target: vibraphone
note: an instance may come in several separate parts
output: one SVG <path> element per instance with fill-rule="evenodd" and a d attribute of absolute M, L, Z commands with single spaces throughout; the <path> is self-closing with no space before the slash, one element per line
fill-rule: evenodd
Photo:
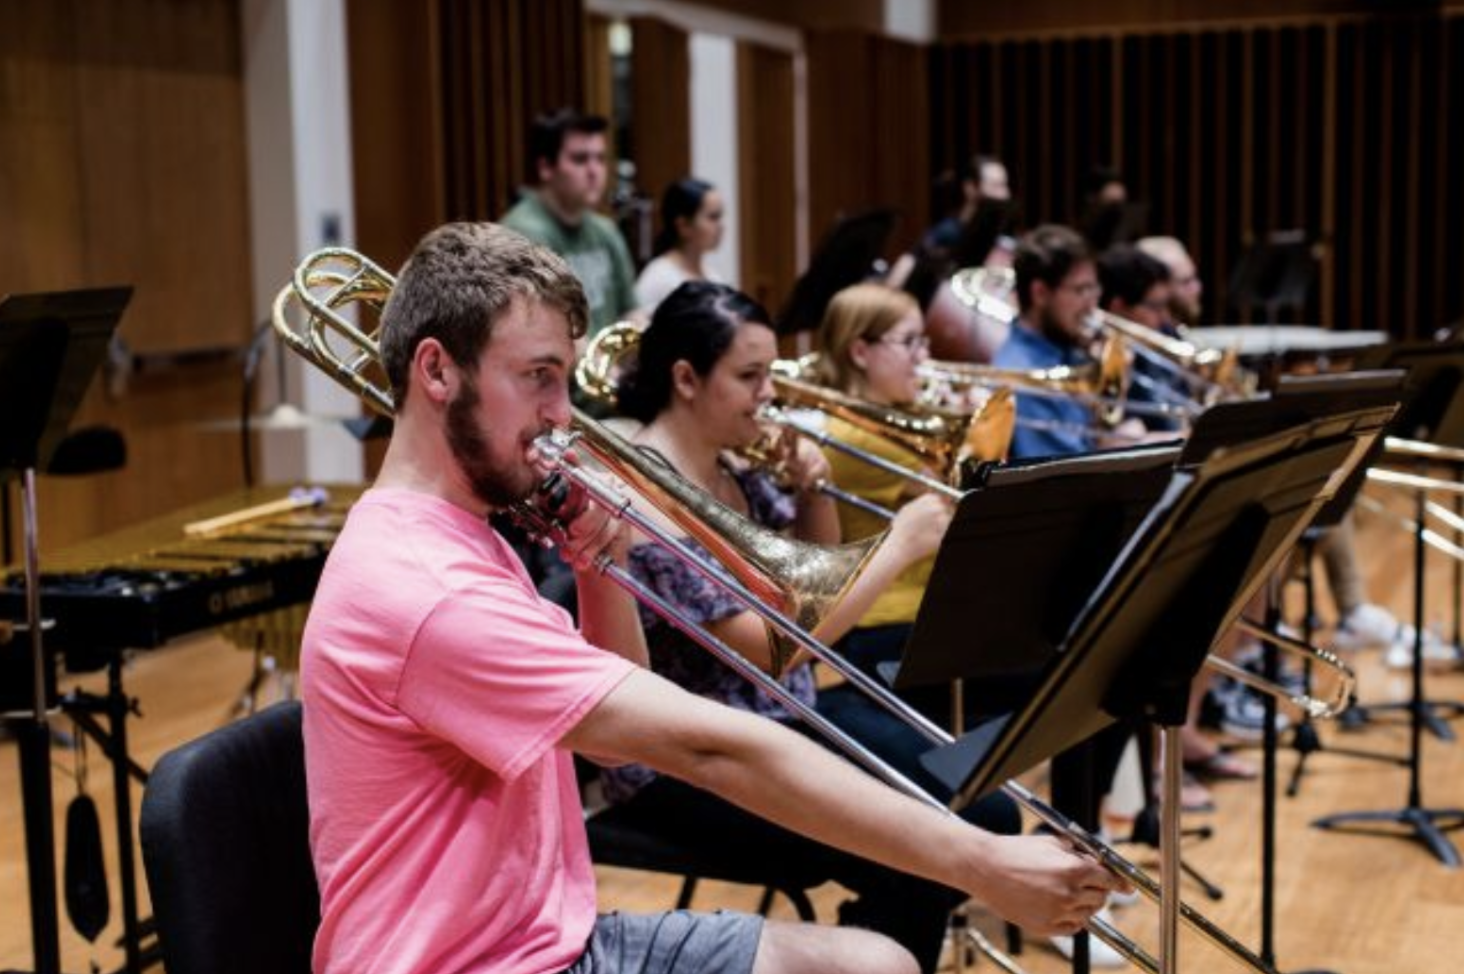
<path fill-rule="evenodd" d="M 293 667 L 300 628 L 328 552 L 362 486 L 335 485 L 322 489 L 275 487 L 240 490 L 42 558 L 40 603 L 50 661 L 74 673 L 108 668 L 108 695 L 68 694 L 59 703 L 81 730 L 98 741 L 113 764 L 126 971 L 137 971 L 157 959 L 155 945 L 143 950 L 145 927 L 138 919 L 129 778 L 146 779 L 146 773 L 128 755 L 126 723 L 133 704 L 122 688 L 123 651 L 158 647 L 179 636 L 215 627 L 240 646 L 285 656 L 279 663 Z M 24 577 L 18 565 L 0 573 L 0 620 L 22 620 L 25 616 Z M 28 658 L 25 678 L 0 677 L 11 688 L 30 686 Z M 108 715 L 105 729 L 92 715 L 98 712 Z"/>

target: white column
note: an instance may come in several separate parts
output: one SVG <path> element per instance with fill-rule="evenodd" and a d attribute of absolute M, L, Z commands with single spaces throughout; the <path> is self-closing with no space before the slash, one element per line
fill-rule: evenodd
<path fill-rule="evenodd" d="M 930 43 L 935 40 L 936 24 L 936 12 L 934 0 L 885 0 L 884 15 L 884 27 L 886 35 L 916 43 Z"/>
<path fill-rule="evenodd" d="M 737 286 L 742 286 L 740 263 L 739 177 L 738 156 L 736 60 L 736 42 L 730 37 L 705 33 L 691 33 L 689 41 L 692 175 L 709 181 L 720 190 L 724 203 L 724 236 L 719 250 L 707 258 L 707 263 L 725 280 Z"/>
<path fill-rule="evenodd" d="M 252 248 L 253 300 L 256 322 L 267 320 L 275 293 L 287 282 L 300 257 L 322 246 L 354 242 L 354 225 L 344 0 L 244 0 L 241 8 Z M 307 428 L 304 432 L 262 432 L 261 482 L 314 481 L 359 481 L 365 476 L 361 446 L 337 425 Z M 284 389 L 274 380 L 280 348 L 276 344 L 262 367 L 261 403 L 266 407 L 283 399 L 314 415 L 354 415 L 359 409 L 356 398 L 292 354 L 285 352 Z"/>

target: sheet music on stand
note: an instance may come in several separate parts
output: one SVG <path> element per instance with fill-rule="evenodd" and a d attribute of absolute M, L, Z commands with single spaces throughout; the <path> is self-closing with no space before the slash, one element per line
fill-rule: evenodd
<path fill-rule="evenodd" d="M 1159 497 L 1180 452 L 1167 445 L 984 467 L 959 503 L 936 559 L 905 653 L 891 682 L 900 689 L 965 679 L 978 698 L 980 685 L 1033 673 L 1055 653 L 1071 623 L 1127 539 Z M 930 644 L 960 648 L 948 655 L 909 650 Z M 1094 551 L 1093 559 L 1068 557 L 1074 551 Z"/>
<path fill-rule="evenodd" d="M 1032 698 L 1007 717 L 927 756 L 926 765 L 967 802 L 1124 716 L 1148 717 L 1160 710 L 1177 711 L 1181 723 L 1188 687 L 1219 633 L 1231 624 L 1319 507 L 1332 496 L 1380 432 L 1392 408 L 1354 410 L 1345 428 L 1312 423 L 1214 453 L 1197 467 L 1175 470 L 1162 496 L 1075 621 L 1057 654 L 1045 666 L 1042 681 Z"/>
<path fill-rule="evenodd" d="M 1464 379 L 1464 342 L 1403 342 L 1369 348 L 1359 355 L 1356 366 L 1360 370 L 1406 370 L 1405 385 L 1408 397 L 1389 431 L 1394 435 L 1431 442 L 1439 446 L 1464 447 L 1464 396 L 1459 396 L 1461 383 Z"/>
<path fill-rule="evenodd" d="M 1200 417 L 1183 447 L 1161 446 L 986 466 L 966 489 L 941 548 L 904 655 L 890 682 L 900 689 L 964 679 L 975 681 L 1029 674 L 1052 658 L 1077 614 L 1164 489 L 1175 466 L 1195 466 L 1218 450 L 1354 408 L 1389 408 L 1400 396 L 1402 373 L 1376 372 L 1289 378 L 1272 397 L 1214 406 Z M 1361 462 L 1318 517 L 1349 504 L 1366 474 Z M 910 647 L 931 645 L 958 647 L 950 656 Z"/>

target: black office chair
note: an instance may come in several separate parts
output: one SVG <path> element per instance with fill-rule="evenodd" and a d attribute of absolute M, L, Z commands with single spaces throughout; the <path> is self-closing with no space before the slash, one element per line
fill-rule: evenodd
<path fill-rule="evenodd" d="M 154 769 L 143 797 L 140 819 L 141 846 L 165 965 L 169 974 L 253 974 L 310 974 L 312 945 L 319 920 L 319 897 L 310 853 L 300 702 L 288 700 L 221 728 L 165 754 Z"/>

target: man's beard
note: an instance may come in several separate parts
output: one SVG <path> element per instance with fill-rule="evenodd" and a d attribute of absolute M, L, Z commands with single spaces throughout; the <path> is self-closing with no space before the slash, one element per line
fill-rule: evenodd
<path fill-rule="evenodd" d="M 537 486 L 537 478 L 531 471 L 515 472 L 515 457 L 495 457 L 483 430 L 478 425 L 475 414 L 480 398 L 476 385 L 468 380 L 459 393 L 448 405 L 446 415 L 447 439 L 455 460 L 468 479 L 476 496 L 491 507 L 500 508 L 509 506 L 528 497 Z"/>
<path fill-rule="evenodd" d="M 1081 346 L 1080 341 L 1071 334 L 1057 318 L 1044 309 L 1041 313 L 1039 319 L 1039 324 L 1042 335 L 1054 344 L 1064 348 Z"/>

